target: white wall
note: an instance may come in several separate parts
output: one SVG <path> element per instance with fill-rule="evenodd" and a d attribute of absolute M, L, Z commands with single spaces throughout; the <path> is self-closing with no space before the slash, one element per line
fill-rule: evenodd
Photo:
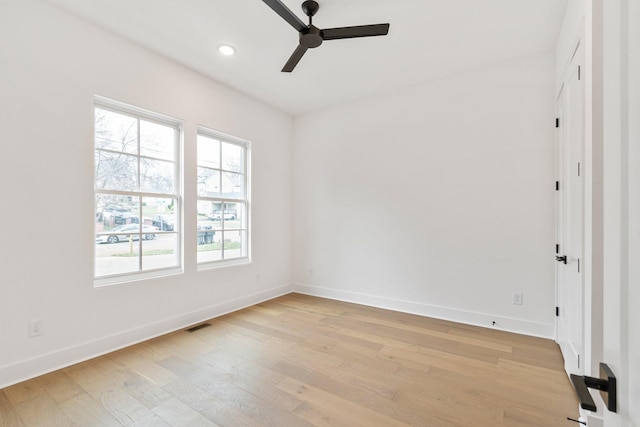
<path fill-rule="evenodd" d="M 304 292 L 489 326 L 496 321 L 499 328 L 547 337 L 554 335 L 555 286 L 554 281 L 554 80 L 555 54 L 551 52 L 464 73 L 417 87 L 295 118 L 294 130 L 294 288 Z M 512 305 L 513 292 L 524 293 L 524 306 Z"/>
<path fill-rule="evenodd" d="M 176 328 L 289 291 L 291 268 L 291 117 L 240 94 L 146 50 L 100 30 L 39 1 L 3 0 L 0 15 L 0 178 L 2 241 L 0 248 L 0 386 Z M 92 129 L 94 93 L 185 120 L 185 256 L 184 275 L 101 288 L 93 288 L 93 146 Z M 195 138 L 197 125 L 202 125 L 252 141 L 253 232 L 252 264 L 197 272 L 195 260 L 195 226 Z M 43 319 L 45 335 L 34 338 L 27 338 L 28 319 Z"/>

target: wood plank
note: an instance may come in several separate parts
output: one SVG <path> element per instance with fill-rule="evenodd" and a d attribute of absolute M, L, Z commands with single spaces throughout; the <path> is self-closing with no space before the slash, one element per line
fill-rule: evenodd
<path fill-rule="evenodd" d="M 508 353 L 512 353 L 512 345 L 496 342 L 489 340 L 462 334 L 452 334 L 449 329 L 445 331 L 436 329 L 430 329 L 428 325 L 420 326 L 408 324 L 404 321 L 400 322 L 386 319 L 387 318 L 374 318 L 370 316 L 356 315 L 351 315 L 350 318 L 385 326 L 413 332 L 433 337 L 440 338 L 453 342 L 468 344 L 494 350 L 501 352 Z"/>
<path fill-rule="evenodd" d="M 75 426 L 80 425 L 69 418 L 62 410 L 55 400 L 45 393 L 43 393 L 29 399 L 22 401 L 15 406 L 17 411 L 26 425 L 32 427 L 40 426 L 44 427 L 67 426 Z"/>
<path fill-rule="evenodd" d="M 158 426 L 164 426 L 168 425 L 159 416 L 128 393 L 123 388 L 101 393 L 98 400 L 102 407 L 106 409 L 121 425 L 128 426 L 137 426 L 141 425 Z M 159 405 L 161 407 L 167 400 Z"/>
<path fill-rule="evenodd" d="M 179 378 L 176 375 L 160 366 L 153 360 L 145 357 L 136 352 L 127 351 L 129 352 L 120 351 L 107 356 L 108 358 L 123 366 L 125 366 L 132 371 L 145 378 L 150 382 L 159 386 L 167 384 Z"/>
<path fill-rule="evenodd" d="M 408 344 L 431 348 L 454 354 L 463 355 L 490 362 L 497 363 L 499 355 L 494 349 L 484 347 L 421 333 L 393 326 L 388 326 L 367 321 L 364 321 L 352 318 L 329 316 L 325 322 L 334 325 L 344 328 L 349 328 L 403 342 Z"/>
<path fill-rule="evenodd" d="M 404 423 L 412 425 L 427 425 L 432 420 L 419 408 L 397 405 L 392 399 L 398 391 L 391 385 L 384 385 L 363 379 L 354 380 L 346 376 L 344 371 L 325 371 L 321 372 L 300 368 L 284 362 L 274 368 L 288 374 L 290 378 L 306 385 L 331 394 L 338 398 L 343 399 L 363 408 L 376 412 L 385 417 L 389 417 Z M 315 406 L 320 405 L 316 402 L 308 401 Z"/>
<path fill-rule="evenodd" d="M 0 427 L 14 427 L 12 426 L 20 427 L 24 426 L 24 423 L 18 412 L 15 407 L 8 398 L 5 393 L 4 390 L 0 390 Z"/>
<path fill-rule="evenodd" d="M 202 364 L 214 368 L 216 372 L 221 373 L 231 378 L 235 387 L 241 388 L 286 411 L 293 411 L 301 402 L 296 399 L 276 388 L 276 384 L 282 380 L 284 375 L 272 369 L 255 364 L 248 358 L 235 357 L 219 351 L 215 351 L 205 355 L 199 355 L 197 358 Z"/>
<path fill-rule="evenodd" d="M 120 423 L 110 413 L 88 394 L 82 394 L 59 404 L 66 416 L 74 423 L 80 426 L 120 426 Z"/>
<path fill-rule="evenodd" d="M 101 393 L 118 387 L 117 382 L 97 368 L 96 363 L 100 362 L 100 357 L 92 360 L 68 367 L 63 369 L 64 373 L 76 384 L 82 388 L 84 392 L 83 394 L 93 394 L 97 395 Z"/>
<path fill-rule="evenodd" d="M 137 400 L 148 409 L 158 406 L 172 398 L 173 396 L 157 385 L 143 379 L 142 380 L 132 383 L 127 384 L 124 389 L 127 393 Z"/>
<path fill-rule="evenodd" d="M 345 419 L 337 412 L 332 410 L 332 408 L 323 407 L 319 408 L 308 402 L 302 402 L 300 406 L 294 411 L 295 416 L 307 421 L 314 426 L 323 427 L 352 427 L 351 421 Z"/>
<path fill-rule="evenodd" d="M 3 390 L 5 395 L 11 403 L 16 404 L 25 400 L 30 399 L 44 392 L 40 384 L 36 381 L 28 381 L 17 384 L 8 387 Z"/>
<path fill-rule="evenodd" d="M 264 352 L 270 355 L 306 365 L 321 365 L 328 369 L 339 366 L 344 361 L 340 358 L 302 347 L 296 343 L 284 340 L 277 336 L 266 336 L 249 328 L 249 329 L 233 324 L 227 325 L 234 330 L 234 335 L 228 339 L 238 338 L 234 342 L 248 346 L 248 351 L 253 352 Z"/>
<path fill-rule="evenodd" d="M 218 426 L 214 422 L 210 421 L 201 414 L 182 402 L 175 398 L 173 398 L 152 409 L 153 411 L 169 425 L 174 427 L 209 426 Z"/>
<path fill-rule="evenodd" d="M 394 398 L 394 402 L 404 406 L 420 407 L 439 422 L 447 425 L 464 427 L 468 426 L 481 427 L 490 427 L 502 425 L 503 414 L 500 409 L 493 407 L 484 407 L 478 400 L 469 398 L 469 391 L 446 383 L 438 383 L 430 382 L 428 387 L 401 389 Z"/>
<path fill-rule="evenodd" d="M 349 422 L 353 426 L 361 426 L 366 427 L 378 425 L 404 427 L 411 425 L 389 417 L 331 393 L 290 378 L 287 378 L 277 386 L 300 399 L 322 408 L 329 408 L 342 419 Z"/>
<path fill-rule="evenodd" d="M 171 394 L 177 399 L 200 413 L 208 419 L 220 425 L 229 426 L 257 427 L 263 425 L 258 421 L 253 419 L 239 410 L 218 400 L 215 396 L 201 389 L 189 382 L 183 379 L 178 379 L 172 383 L 165 385 L 164 389 Z"/>
<path fill-rule="evenodd" d="M 185 361 L 178 357 L 163 360 L 162 365 L 184 378 L 190 383 L 209 394 L 226 405 L 244 413 L 252 418 L 270 426 L 296 425 L 296 422 L 305 426 L 289 412 L 267 401 L 262 397 L 247 391 L 241 387 L 237 387 L 234 382 L 235 377 L 222 372 L 218 372 L 200 369 L 197 365 Z"/>
<path fill-rule="evenodd" d="M 84 393 L 85 392 L 80 386 L 70 379 L 64 371 L 60 370 L 39 377 L 34 380 L 45 392 L 51 398 L 58 403 L 67 400 Z"/>

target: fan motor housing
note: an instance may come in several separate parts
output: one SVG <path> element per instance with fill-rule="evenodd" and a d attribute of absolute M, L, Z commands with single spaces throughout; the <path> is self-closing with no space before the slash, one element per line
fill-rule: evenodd
<path fill-rule="evenodd" d="M 311 25 L 305 30 L 300 33 L 299 41 L 302 46 L 309 48 L 313 48 L 317 47 L 321 45 L 323 41 L 321 30 L 315 26 Z"/>

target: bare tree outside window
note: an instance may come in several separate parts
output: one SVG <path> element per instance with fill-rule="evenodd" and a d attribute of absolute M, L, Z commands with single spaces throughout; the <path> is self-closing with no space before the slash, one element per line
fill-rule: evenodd
<path fill-rule="evenodd" d="M 178 177 L 179 165 L 177 160 L 179 133 L 178 122 L 161 118 L 150 117 L 133 109 L 97 102 L 95 109 L 95 229 L 96 235 L 95 258 L 95 278 L 101 278 L 133 274 L 179 267 L 180 230 L 179 211 Z"/>

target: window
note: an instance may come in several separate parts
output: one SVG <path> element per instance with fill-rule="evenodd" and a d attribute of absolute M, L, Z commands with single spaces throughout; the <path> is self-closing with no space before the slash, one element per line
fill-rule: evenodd
<path fill-rule="evenodd" d="M 248 142 L 205 129 L 199 129 L 197 140 L 197 189 L 198 193 L 197 210 L 197 263 L 218 263 L 229 260 L 248 259 L 248 229 L 247 160 Z"/>
<path fill-rule="evenodd" d="M 166 274 L 168 269 L 179 269 L 180 265 L 180 176 L 179 156 L 180 126 L 178 121 L 101 99 L 95 103 L 95 175 L 94 179 L 95 199 L 95 278 L 119 281 L 126 275 L 145 275 L 150 276 Z"/>

